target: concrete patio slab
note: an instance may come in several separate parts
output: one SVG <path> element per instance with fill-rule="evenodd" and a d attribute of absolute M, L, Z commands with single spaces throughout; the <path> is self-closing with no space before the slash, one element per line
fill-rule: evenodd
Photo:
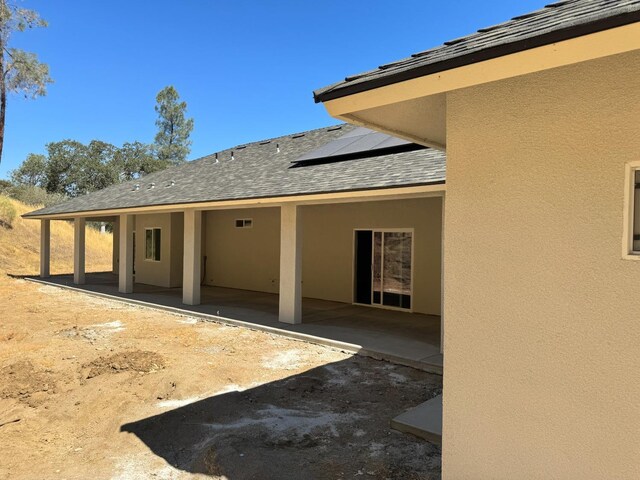
<path fill-rule="evenodd" d="M 442 395 L 439 395 L 415 407 L 392 419 L 390 423 L 392 428 L 401 432 L 408 433 L 424 439 L 434 444 L 441 445 L 442 439 Z"/>
<path fill-rule="evenodd" d="M 124 294 L 117 292 L 118 275 L 107 273 L 87 273 L 85 285 L 74 285 L 72 275 L 56 275 L 44 280 L 37 277 L 27 278 L 30 280 L 98 295 L 134 304 L 198 317 L 204 319 L 264 331 L 314 343 L 330 346 L 354 353 L 409 366 L 442 375 L 442 357 L 439 346 L 440 338 L 440 318 L 435 316 L 372 308 L 322 300 L 303 298 L 303 323 L 294 325 L 278 322 L 278 295 L 266 293 L 207 286 L 202 287 L 202 304 L 197 306 L 183 305 L 180 288 L 165 288 L 135 283 L 133 294 Z"/>

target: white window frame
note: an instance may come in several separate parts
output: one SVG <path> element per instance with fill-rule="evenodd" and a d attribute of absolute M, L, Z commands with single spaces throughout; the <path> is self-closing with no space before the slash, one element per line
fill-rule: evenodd
<path fill-rule="evenodd" d="M 144 261 L 149 262 L 153 262 L 158 263 L 162 261 L 162 227 L 145 227 L 144 246 Z M 147 231 L 152 231 L 152 257 L 147 259 L 147 250 L 146 245 Z M 160 232 L 160 252 L 158 252 L 158 258 L 156 261 L 155 248 L 155 236 L 154 231 L 157 230 Z"/>
<path fill-rule="evenodd" d="M 635 196 L 636 194 L 635 183 L 636 172 L 640 170 L 640 160 L 634 162 L 630 162 L 625 165 L 625 185 L 624 208 L 623 240 L 622 243 L 622 256 L 624 259 L 640 261 L 640 250 L 634 250 L 634 228 L 635 206 Z M 640 191 L 637 193 L 640 195 Z"/>

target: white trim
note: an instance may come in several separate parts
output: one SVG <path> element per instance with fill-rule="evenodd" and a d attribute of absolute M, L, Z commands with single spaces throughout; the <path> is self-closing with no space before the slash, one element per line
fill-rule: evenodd
<path fill-rule="evenodd" d="M 413 313 L 414 309 L 414 290 L 415 258 L 415 228 L 370 228 L 359 227 L 353 228 L 352 241 L 352 305 L 372 307 L 409 313 Z M 373 283 L 371 287 L 371 304 L 363 304 L 355 301 L 356 290 L 355 289 L 355 280 L 356 282 L 355 272 L 356 244 L 355 239 L 357 231 L 368 231 L 372 232 L 372 254 L 371 265 L 373 265 L 374 246 L 373 237 L 376 231 L 382 233 L 382 243 L 381 247 L 383 250 L 381 257 L 381 284 L 383 289 L 384 283 L 384 233 L 411 233 L 411 277 L 410 300 L 410 308 L 406 308 L 384 305 L 383 303 L 377 304 L 373 302 Z M 383 290 L 381 293 L 381 302 L 383 302 Z"/>

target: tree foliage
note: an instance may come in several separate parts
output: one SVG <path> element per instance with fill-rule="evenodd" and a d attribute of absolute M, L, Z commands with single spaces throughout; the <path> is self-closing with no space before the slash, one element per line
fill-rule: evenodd
<path fill-rule="evenodd" d="M 155 139 L 154 150 L 159 160 L 166 161 L 174 165 L 179 164 L 184 162 L 190 152 L 191 141 L 189 138 L 194 126 L 194 119 L 185 117 L 187 106 L 186 102 L 180 100 L 179 94 L 173 86 L 167 86 L 158 93 L 156 99 L 157 103 L 155 109 L 158 115 L 156 122 L 158 129 Z"/>
<path fill-rule="evenodd" d="M 169 163 L 154 157 L 149 146 L 138 142 L 126 143 L 120 148 L 105 142 L 94 140 L 86 144 L 70 139 L 47 144 L 47 155 L 30 154 L 24 162 L 15 170 L 11 172 L 11 179 L 14 185 L 37 187 L 49 193 L 73 197 L 98 190 L 122 181 L 138 178 L 143 175 L 165 168 Z"/>
<path fill-rule="evenodd" d="M 21 8 L 9 3 L 5 0 L 0 0 L 0 160 L 1 162 L 4 136 L 7 98 L 7 93 L 18 93 L 23 95 L 27 98 L 34 98 L 45 95 L 47 85 L 53 82 L 49 75 L 49 69 L 48 65 L 39 61 L 36 54 L 18 49 L 9 47 L 11 37 L 14 32 L 19 32 L 38 27 L 46 27 L 47 23 L 35 11 Z"/>
<path fill-rule="evenodd" d="M 73 197 L 99 190 L 119 182 L 136 179 L 142 176 L 183 162 L 189 152 L 189 135 L 193 128 L 193 119 L 185 119 L 186 102 L 179 102 L 178 92 L 169 85 L 158 94 L 156 110 L 159 116 L 156 123 L 160 128 L 154 145 L 148 145 L 137 141 L 125 143 L 120 147 L 98 140 L 93 140 L 87 144 L 69 139 L 46 144 L 46 155 L 30 153 L 18 168 L 11 172 L 11 192 L 18 192 L 22 195 L 37 197 L 42 193 L 52 195 L 53 201 L 58 201 L 62 197 Z"/>

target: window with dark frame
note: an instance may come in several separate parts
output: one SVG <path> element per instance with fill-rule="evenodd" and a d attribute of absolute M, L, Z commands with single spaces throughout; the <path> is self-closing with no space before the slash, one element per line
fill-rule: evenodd
<path fill-rule="evenodd" d="M 161 261 L 161 228 L 146 228 L 145 231 L 145 260 L 154 261 Z"/>
<path fill-rule="evenodd" d="M 235 222 L 235 227 L 238 228 L 252 228 L 253 224 L 253 223 L 252 219 L 248 218 L 249 219 L 236 219 Z"/>

